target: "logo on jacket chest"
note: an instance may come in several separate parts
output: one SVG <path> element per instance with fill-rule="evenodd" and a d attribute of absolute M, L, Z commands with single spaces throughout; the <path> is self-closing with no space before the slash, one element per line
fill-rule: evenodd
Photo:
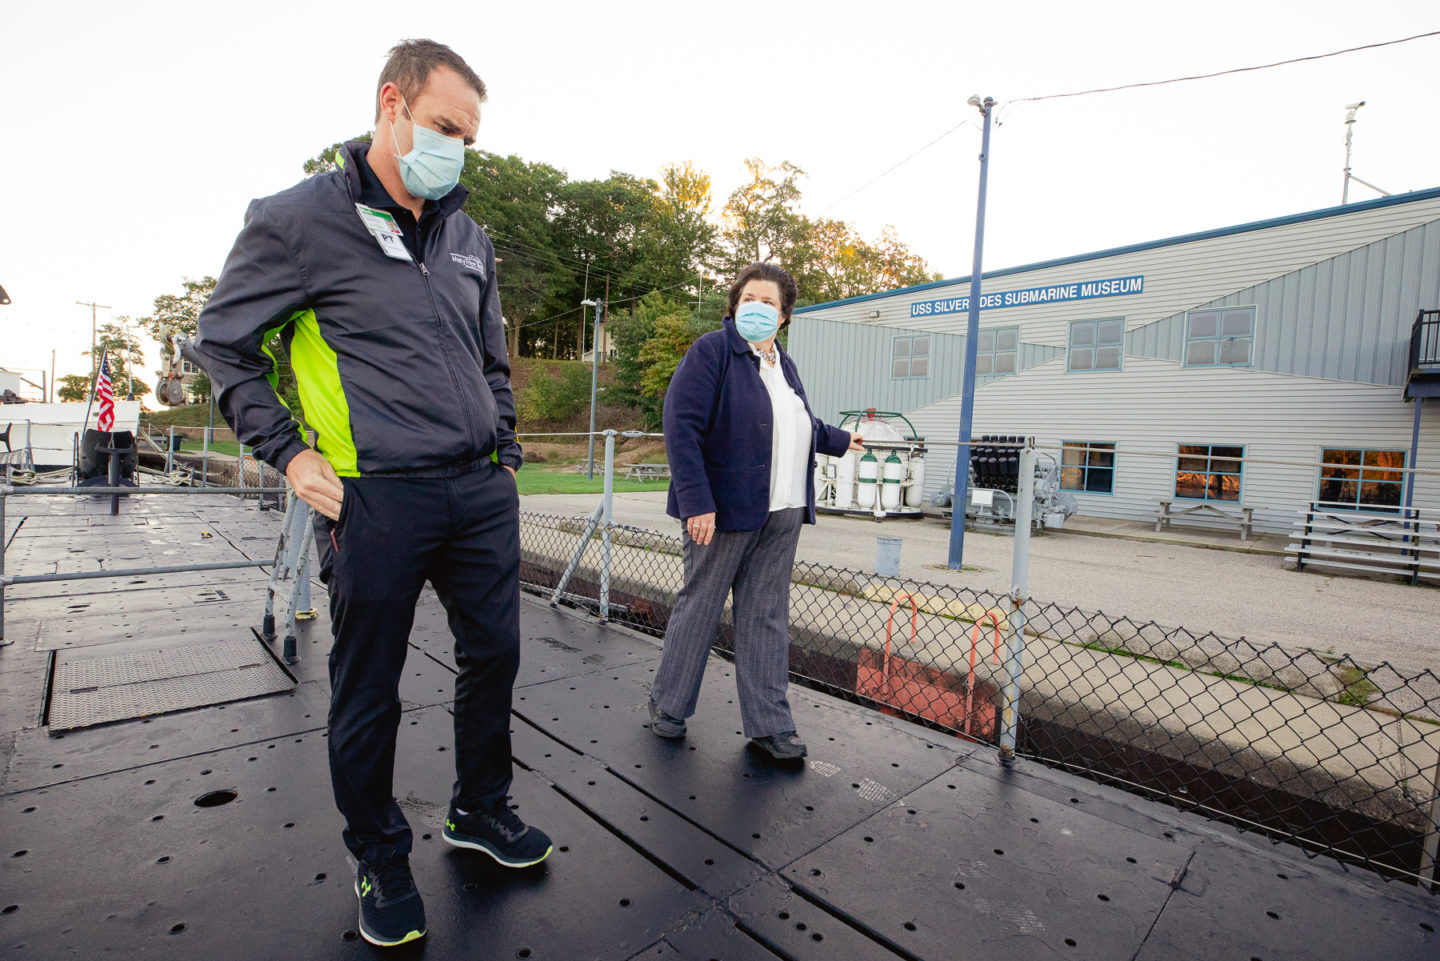
<path fill-rule="evenodd" d="M 473 254 L 466 254 L 451 252 L 449 257 L 462 268 L 476 272 L 483 283 L 486 279 L 486 270 L 483 258 Z"/>

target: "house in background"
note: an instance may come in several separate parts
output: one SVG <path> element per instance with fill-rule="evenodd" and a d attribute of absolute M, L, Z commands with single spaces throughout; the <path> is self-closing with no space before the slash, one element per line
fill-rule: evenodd
<path fill-rule="evenodd" d="M 1256 530 L 1287 531 L 1299 512 L 1318 500 L 1342 507 L 1395 507 L 1411 496 L 1416 507 L 1440 508 L 1440 401 L 1423 402 L 1440 394 L 1440 188 L 983 273 L 973 435 L 1029 435 L 1063 464 L 1062 481 L 1088 515 L 1152 521 L 1159 500 L 1252 506 Z M 816 414 L 833 422 L 840 411 L 870 408 L 902 412 L 932 443 L 958 440 L 970 280 L 966 277 L 799 308 L 788 339 Z M 954 481 L 952 447 L 934 448 L 926 474 L 927 496 Z M 1419 468 L 1412 492 L 1402 468 Z"/>

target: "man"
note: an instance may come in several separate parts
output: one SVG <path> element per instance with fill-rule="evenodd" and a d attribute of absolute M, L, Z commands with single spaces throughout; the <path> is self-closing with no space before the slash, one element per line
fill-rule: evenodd
<path fill-rule="evenodd" d="M 398 684 L 418 596 L 429 579 L 444 606 L 456 641 L 455 750 L 457 777 L 443 835 L 450 844 L 485 852 L 507 868 L 536 865 L 551 853 L 550 838 L 523 823 L 505 803 L 511 780 L 509 714 L 518 661 L 518 496 L 513 474 L 521 464 L 492 244 L 461 208 L 469 193 L 458 185 L 466 145 L 476 138 L 485 85 L 456 53 L 440 43 L 418 39 L 395 46 L 379 80 L 374 140 L 347 142 L 336 156 L 337 168 L 253 204 L 199 324 L 197 350 L 218 390 L 219 405 L 240 439 L 287 476 L 297 495 L 314 509 L 322 578 L 329 585 L 332 628 L 329 758 L 336 802 L 347 823 L 343 840 L 356 859 L 361 934 L 373 944 L 390 947 L 425 935 L 424 909 L 408 864 L 412 833 L 393 796 L 393 766 L 400 707 Z M 277 332 L 288 349 L 307 423 L 319 437 L 313 450 L 275 391 L 275 362 L 268 345 Z"/>

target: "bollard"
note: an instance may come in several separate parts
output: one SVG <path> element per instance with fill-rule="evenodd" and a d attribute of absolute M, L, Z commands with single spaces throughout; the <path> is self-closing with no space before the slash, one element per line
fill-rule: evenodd
<path fill-rule="evenodd" d="M 877 544 L 875 567 L 875 574 L 884 577 L 898 577 L 901 548 L 904 539 L 896 537 L 877 536 L 876 540 Z"/>

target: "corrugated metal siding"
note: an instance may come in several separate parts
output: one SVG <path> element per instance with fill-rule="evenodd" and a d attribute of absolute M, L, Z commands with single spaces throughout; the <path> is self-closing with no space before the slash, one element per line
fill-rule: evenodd
<path fill-rule="evenodd" d="M 1075 493 L 1083 514 L 1139 520 L 1154 519 L 1156 498 L 1173 495 L 1176 444 L 1244 445 L 1247 459 L 1317 462 L 1323 447 L 1409 449 L 1414 410 L 1393 387 L 1303 378 L 1242 368 L 1186 369 L 1173 362 L 1129 357 L 1125 372 L 1067 375 L 1061 358 L 1019 376 L 999 380 L 977 388 L 973 433 L 1033 434 L 1041 445 L 1056 447 L 1067 441 L 1113 442 L 1117 446 L 1114 494 Z M 1256 508 L 1255 521 L 1260 530 L 1288 531 L 1295 514 L 1315 498 L 1319 469 L 1246 463 L 1242 489 L 1242 502 Z M 927 438 L 948 440 L 957 436 L 961 402 L 957 395 L 907 414 Z M 1425 408 L 1418 468 L 1440 469 L 1440 403 Z M 953 465 L 953 448 L 936 449 L 927 476 L 927 495 L 945 484 Z M 1417 477 L 1415 505 L 1440 509 L 1440 476 Z M 1150 452 L 1164 456 L 1126 456 L 1126 450 Z"/>
<path fill-rule="evenodd" d="M 1407 372 L 1406 359 L 1412 322 L 1418 309 L 1440 305 L 1440 220 L 1431 222 L 1189 309 L 1256 305 L 1256 336 L 1252 369 L 1320 378 L 1403 386 Z M 1185 310 L 1155 323 L 1131 330 L 1127 336 L 1127 354 L 1179 362 L 1184 358 Z"/>
<path fill-rule="evenodd" d="M 1090 279 L 1144 274 L 1144 293 L 1085 301 L 987 310 L 981 313 L 982 328 L 1022 325 L 1022 341 L 1065 348 L 1070 321 L 1125 316 L 1130 330 L 1307 267 L 1440 218 L 1440 197 L 1380 208 L 1339 213 L 1329 217 L 1013 274 L 985 281 L 983 291 L 990 292 Z M 865 326 L 894 325 L 962 335 L 967 321 L 965 314 L 910 319 L 909 304 L 968 292 L 958 287 L 940 287 L 829 308 L 823 307 L 796 316 L 797 323 L 817 319 Z"/>
<path fill-rule="evenodd" d="M 887 325 L 844 324 L 808 315 L 797 316 L 790 329 L 788 350 L 797 363 L 813 411 L 828 423 L 838 422 L 840 410 L 871 408 L 905 412 L 962 391 L 965 337 Z M 899 379 L 892 377 L 893 340 L 897 337 L 917 334 L 932 336 L 928 377 Z M 1021 343 L 1019 361 L 1022 370 L 1049 361 L 1065 352 L 1058 347 Z M 1005 378 L 981 376 L 977 384 Z"/>

